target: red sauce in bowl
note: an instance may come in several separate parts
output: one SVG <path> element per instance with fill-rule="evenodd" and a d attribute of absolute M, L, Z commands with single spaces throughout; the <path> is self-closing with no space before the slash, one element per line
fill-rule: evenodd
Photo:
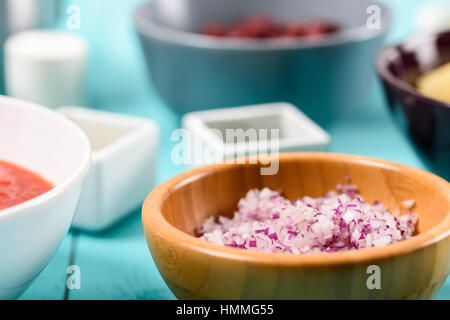
<path fill-rule="evenodd" d="M 2 210 L 19 204 L 34 198 L 52 189 L 54 186 L 39 175 L 14 164 L 0 160 L 0 210 Z"/>

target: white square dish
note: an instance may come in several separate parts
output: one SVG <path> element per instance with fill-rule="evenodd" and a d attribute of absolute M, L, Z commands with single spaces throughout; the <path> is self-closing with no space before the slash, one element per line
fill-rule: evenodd
<path fill-rule="evenodd" d="M 97 231 L 107 228 L 127 214 L 140 207 L 153 186 L 155 181 L 157 151 L 159 143 L 159 129 L 155 121 L 129 116 L 78 107 L 63 107 L 58 110 L 78 125 L 87 135 L 91 143 L 92 153 L 91 166 L 86 178 L 78 209 L 71 226 L 92 231 Z"/>
<path fill-rule="evenodd" d="M 183 128 L 188 130 L 192 140 L 190 153 L 195 160 L 191 164 L 195 166 L 212 163 L 212 159 L 219 161 L 238 156 L 257 154 L 270 154 L 273 146 L 280 152 L 313 151 L 327 151 L 330 143 L 330 137 L 327 133 L 292 104 L 281 102 L 258 105 L 201 111 L 186 114 L 182 120 Z M 240 129 L 249 134 L 249 129 L 254 129 L 255 136 L 247 135 L 244 141 L 232 140 L 228 139 L 227 132 L 230 128 L 232 133 Z M 266 129 L 267 134 L 261 137 L 261 129 Z M 271 131 L 278 128 L 278 134 L 274 136 Z M 207 157 L 199 156 L 207 153 L 211 155 Z M 272 142 L 276 140 L 276 144 Z"/>

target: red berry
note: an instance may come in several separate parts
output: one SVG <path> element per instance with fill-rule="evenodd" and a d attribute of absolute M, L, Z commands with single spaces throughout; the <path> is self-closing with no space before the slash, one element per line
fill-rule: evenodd
<path fill-rule="evenodd" d="M 288 24 L 285 30 L 284 35 L 284 36 L 291 37 L 302 37 L 306 35 L 306 31 L 304 26 L 302 24 L 298 23 L 290 23 L 292 24 Z"/>
<path fill-rule="evenodd" d="M 319 36 L 331 33 L 338 31 L 339 27 L 335 24 L 323 21 L 314 21 L 307 24 L 306 27 L 306 32 L 308 36 Z"/>
<path fill-rule="evenodd" d="M 214 23 L 210 23 L 203 29 L 202 33 L 206 35 L 215 36 L 226 36 L 227 33 L 226 28 L 219 23 L 217 22 L 212 22 Z"/>

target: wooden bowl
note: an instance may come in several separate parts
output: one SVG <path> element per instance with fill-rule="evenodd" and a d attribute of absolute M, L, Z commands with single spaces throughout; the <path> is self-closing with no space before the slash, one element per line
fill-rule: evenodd
<path fill-rule="evenodd" d="M 152 256 L 161 274 L 169 287 L 178 298 L 187 299 L 424 299 L 434 297 L 450 272 L 450 183 L 428 172 L 395 163 L 357 156 L 320 153 L 280 154 L 278 174 L 270 176 L 260 175 L 260 164 L 216 164 L 188 171 L 165 182 L 151 192 L 143 205 L 143 227 Z M 419 215 L 417 236 L 385 247 L 365 249 L 335 253 L 301 255 L 254 252 L 212 244 L 195 237 L 195 231 L 207 217 L 233 214 L 239 200 L 249 189 L 266 187 L 283 190 L 287 198 L 294 199 L 306 195 L 315 197 L 323 195 L 348 177 L 359 187 L 359 191 L 367 201 L 372 202 L 379 198 L 394 211 L 404 200 L 415 199 L 415 210 Z M 381 289 L 368 290 L 367 282 L 372 274 L 367 268 L 372 265 L 380 266 Z"/>

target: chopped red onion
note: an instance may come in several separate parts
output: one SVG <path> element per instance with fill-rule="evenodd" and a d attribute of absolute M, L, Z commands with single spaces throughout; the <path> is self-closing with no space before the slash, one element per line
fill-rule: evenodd
<path fill-rule="evenodd" d="M 411 209 L 415 204 L 415 200 L 411 199 L 410 200 L 406 200 L 402 202 L 403 206 L 407 209 Z"/>
<path fill-rule="evenodd" d="M 213 217 L 206 220 L 198 229 L 202 239 L 212 243 L 255 251 L 295 253 L 332 252 L 384 246 L 409 238 L 413 235 L 418 215 L 411 213 L 407 210 L 402 216 L 393 215 L 379 200 L 371 204 L 364 201 L 363 197 L 359 194 L 356 186 L 348 184 L 340 184 L 334 190 L 327 193 L 324 197 L 314 198 L 306 196 L 296 201 L 291 201 L 283 197 L 280 192 L 274 191 L 267 188 L 260 190 L 250 190 L 245 197 L 239 201 L 237 210 L 232 219 L 220 216 L 216 222 Z M 413 200 L 403 201 L 404 206 L 409 210 L 414 204 Z"/>

